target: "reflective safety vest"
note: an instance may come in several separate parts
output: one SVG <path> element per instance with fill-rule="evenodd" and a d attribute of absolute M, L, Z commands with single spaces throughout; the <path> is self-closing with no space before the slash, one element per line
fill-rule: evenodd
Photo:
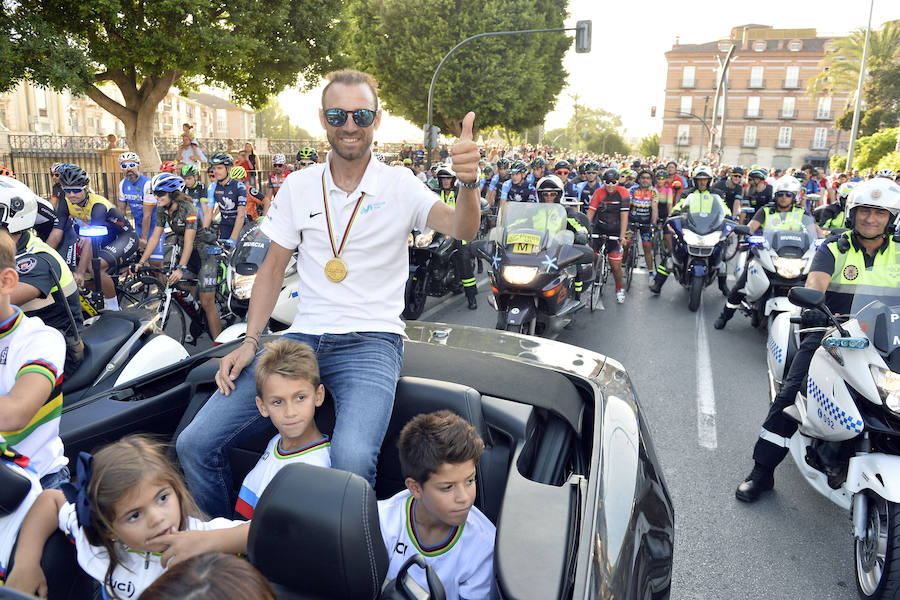
<path fill-rule="evenodd" d="M 731 211 L 719 195 L 708 191 L 702 191 L 696 190 L 686 197 L 681 199 L 673 208 L 673 212 L 684 211 L 685 207 L 691 213 L 711 213 L 715 202 L 719 202 L 728 217 L 731 215 Z"/>
<path fill-rule="evenodd" d="M 54 260 L 60 267 L 60 273 L 59 282 L 62 286 L 63 295 L 67 298 L 73 294 L 77 293 L 77 286 L 71 271 L 61 256 L 51 247 L 43 241 L 29 229 L 22 234 L 28 236 L 25 250 L 16 256 L 16 258 L 30 254 L 34 255 L 41 254 L 53 264 Z M 27 314 L 46 307 L 54 303 L 53 293 L 57 292 L 58 286 L 54 285 L 51 289 L 49 294 L 44 298 L 36 297 L 19 307 Z"/>
<path fill-rule="evenodd" d="M 827 243 L 835 259 L 835 264 L 828 290 L 837 293 L 878 296 L 885 293 L 886 289 L 896 290 L 900 285 L 900 245 L 889 238 L 887 247 L 876 254 L 871 268 L 865 268 L 865 251 L 856 248 L 852 243 L 846 253 L 840 253 L 837 240 Z M 841 235 L 850 242 L 850 232 L 845 232 Z"/>
<path fill-rule="evenodd" d="M 588 231 L 576 218 L 568 217 L 564 220 L 557 217 L 558 213 L 554 212 L 537 212 L 531 219 L 531 224 L 535 230 L 547 230 L 552 236 L 569 226 L 576 232 Z M 527 223 L 527 219 L 522 219 L 511 224 L 511 226 L 522 226 Z M 551 217 L 548 224 L 548 215 Z"/>
<path fill-rule="evenodd" d="M 841 211 L 834 217 L 826 221 L 823 225 L 824 229 L 845 228 L 845 212 Z"/>
<path fill-rule="evenodd" d="M 455 207 L 456 203 L 456 190 L 450 190 L 448 191 L 444 190 L 440 190 L 440 197 L 443 202 L 449 206 Z"/>
<path fill-rule="evenodd" d="M 798 207 L 794 207 L 788 212 L 780 212 L 769 207 L 764 208 L 766 218 L 763 227 L 770 230 L 803 230 L 803 218 L 805 211 Z"/>

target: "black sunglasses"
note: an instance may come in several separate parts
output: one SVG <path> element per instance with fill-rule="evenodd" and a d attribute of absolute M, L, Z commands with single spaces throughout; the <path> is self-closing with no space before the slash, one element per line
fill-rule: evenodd
<path fill-rule="evenodd" d="M 162 197 L 168 194 L 168 192 L 159 190 L 153 192 L 156 197 Z"/>
<path fill-rule="evenodd" d="M 336 108 L 324 110 L 326 122 L 333 127 L 341 127 L 347 122 L 348 114 L 347 110 Z M 368 127 L 372 125 L 375 119 L 376 113 L 374 110 L 366 109 L 357 109 L 350 112 L 356 125 L 360 127 Z"/>

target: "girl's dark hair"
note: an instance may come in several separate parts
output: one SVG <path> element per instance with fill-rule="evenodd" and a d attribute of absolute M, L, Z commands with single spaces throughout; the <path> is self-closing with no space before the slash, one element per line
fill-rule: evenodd
<path fill-rule="evenodd" d="M 129 435 L 102 448 L 94 454 L 91 480 L 88 489 L 91 515 L 89 527 L 84 527 L 85 537 L 92 546 L 105 548 L 109 557 L 109 565 L 102 584 L 107 594 L 113 598 L 119 598 L 115 591 L 106 586 L 114 570 L 121 562 L 113 527 L 116 517 L 116 505 L 148 478 L 163 481 L 171 487 L 180 504 L 181 516 L 179 530 L 187 529 L 188 517 L 205 518 L 190 495 L 183 477 L 167 457 L 166 446 L 161 442 L 147 435 Z"/>
<path fill-rule="evenodd" d="M 209 553 L 196 556 L 177 564 L 167 571 L 141 594 L 140 600 L 278 600 L 270 584 L 258 570 L 246 560 L 233 555 L 221 553 Z"/>

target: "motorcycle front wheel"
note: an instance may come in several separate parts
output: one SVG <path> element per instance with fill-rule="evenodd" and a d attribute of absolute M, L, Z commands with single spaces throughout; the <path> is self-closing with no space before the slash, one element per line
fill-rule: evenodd
<path fill-rule="evenodd" d="M 858 492 L 867 494 L 866 536 L 864 540 L 854 540 L 854 554 L 857 577 L 857 589 L 862 598 L 878 599 L 896 598 L 900 593 L 900 564 L 895 564 L 900 557 L 894 557 L 895 551 L 900 543 L 900 505 L 888 501 L 872 493 Z"/>
<path fill-rule="evenodd" d="M 425 286 L 411 276 L 407 281 L 404 295 L 405 305 L 402 315 L 405 319 L 412 320 L 418 319 L 424 311 L 427 295 L 425 292 Z"/>
<path fill-rule="evenodd" d="M 689 310 L 693 312 L 697 311 L 700 305 L 702 293 L 704 288 L 704 276 L 695 275 L 691 278 L 689 293 Z"/>

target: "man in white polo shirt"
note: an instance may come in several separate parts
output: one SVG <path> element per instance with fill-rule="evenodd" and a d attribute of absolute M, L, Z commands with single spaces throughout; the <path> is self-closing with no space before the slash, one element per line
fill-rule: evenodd
<path fill-rule="evenodd" d="M 322 381 L 335 400 L 336 422 L 332 438 L 332 467 L 357 473 L 374 483 L 378 453 L 388 425 L 402 362 L 404 326 L 400 318 L 408 269 L 408 232 L 427 227 L 459 239 L 472 240 L 479 226 L 480 206 L 477 185 L 479 152 L 472 138 L 473 112 L 465 116 L 461 138 L 451 149 L 452 162 L 462 189 L 455 209 L 443 203 L 405 167 L 391 167 L 373 159 L 370 147 L 381 118 L 375 80 L 363 73 L 348 70 L 331 73 L 322 94 L 320 120 L 332 148 L 325 161 L 287 176 L 263 222 L 262 230 L 273 242 L 256 277 L 248 315 L 248 332 L 244 343 L 221 360 L 216 379 L 218 390 L 177 438 L 177 451 L 191 489 L 201 508 L 209 515 L 230 515 L 235 503 L 228 454 L 231 448 L 265 429 L 269 423 L 255 408 L 254 368 L 260 336 L 272 312 L 290 256 L 298 250 L 299 298 L 298 313 L 287 335 L 311 346 L 317 353 Z"/>

